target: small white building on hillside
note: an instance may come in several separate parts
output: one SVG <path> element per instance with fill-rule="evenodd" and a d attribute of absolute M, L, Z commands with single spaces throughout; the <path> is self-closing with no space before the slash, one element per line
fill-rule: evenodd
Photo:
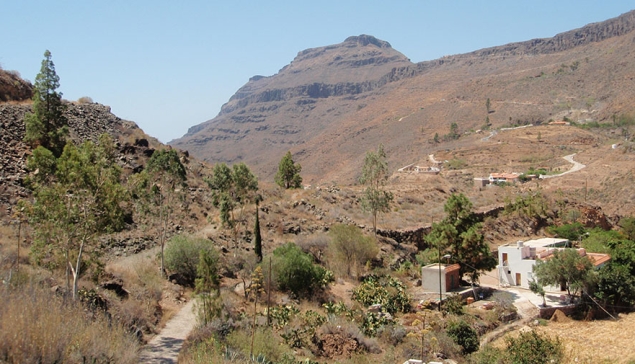
<path fill-rule="evenodd" d="M 536 258 L 544 256 L 553 248 L 561 248 L 566 246 L 570 243 L 567 239 L 545 238 L 540 239 L 525 241 L 521 241 L 504 245 L 498 248 L 498 257 L 499 263 L 498 268 L 499 282 L 501 286 L 518 286 L 529 289 L 529 283 L 533 278 L 533 267 L 536 263 Z"/>
<path fill-rule="evenodd" d="M 571 246 L 570 242 L 566 239 L 550 238 L 542 238 L 528 241 L 520 241 L 500 246 L 498 250 L 498 257 L 499 261 L 498 268 L 499 284 L 502 286 L 518 286 L 529 289 L 529 284 L 533 279 L 533 267 L 538 259 L 544 260 L 549 258 L 555 250 L 560 250 Z M 586 256 L 596 268 L 600 267 L 610 260 L 609 254 L 588 253 L 583 249 L 576 249 L 581 256 Z M 559 287 L 551 287 L 552 290 L 559 290 Z"/>

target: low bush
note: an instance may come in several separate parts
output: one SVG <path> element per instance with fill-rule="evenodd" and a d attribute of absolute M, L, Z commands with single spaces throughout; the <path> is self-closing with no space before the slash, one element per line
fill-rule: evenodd
<path fill-rule="evenodd" d="M 577 222 L 572 223 L 559 226 L 552 226 L 548 228 L 548 232 L 557 236 L 557 237 L 567 239 L 571 241 L 577 241 L 586 231 L 584 227 L 581 223 Z"/>
<path fill-rule="evenodd" d="M 442 304 L 442 310 L 447 313 L 459 316 L 465 313 L 463 302 L 463 298 L 458 294 L 450 294 Z"/>
<path fill-rule="evenodd" d="M 277 336 L 273 335 L 271 329 L 265 328 L 258 328 L 253 339 L 253 353 L 254 357 L 259 357 L 266 360 L 260 362 L 266 363 L 270 362 L 275 363 L 280 361 L 286 354 L 292 352 L 289 348 L 278 340 Z M 227 343 L 229 347 L 240 352 L 245 358 L 249 358 L 251 349 L 251 332 L 240 330 L 235 330 L 227 336 Z"/>
<path fill-rule="evenodd" d="M 378 275 L 372 274 L 365 278 L 363 282 L 356 288 L 353 291 L 352 299 L 357 301 L 366 306 L 377 304 L 381 304 L 383 311 L 392 314 L 399 312 L 409 312 L 411 309 L 410 298 L 407 292 L 406 287 L 402 282 L 395 278 L 385 275 Z"/>
<path fill-rule="evenodd" d="M 477 332 L 464 320 L 459 320 L 450 322 L 447 329 L 447 333 L 453 340 L 456 344 L 461 346 L 463 354 L 469 354 L 474 352 L 478 350 L 479 346 L 479 341 Z"/>
<path fill-rule="evenodd" d="M 178 235 L 171 238 L 165 249 L 164 255 L 165 265 L 168 271 L 173 274 L 177 274 L 184 284 L 193 286 L 197 275 L 197 268 L 199 264 L 200 252 L 203 250 L 207 251 L 213 258 L 218 255 L 210 241 L 204 238 L 199 238 L 186 235 Z"/>
<path fill-rule="evenodd" d="M 362 272 L 367 262 L 375 258 L 378 254 L 379 250 L 375 241 L 372 237 L 365 236 L 357 226 L 339 224 L 331 227 L 329 233 L 331 240 L 328 246 L 330 268 L 335 271 L 341 276 L 354 276 L 358 277 Z"/>
<path fill-rule="evenodd" d="M 293 243 L 288 243 L 276 249 L 273 253 L 273 272 L 275 281 L 279 289 L 283 291 L 288 291 L 298 297 L 309 297 L 311 294 L 320 289 L 332 279 L 332 275 L 329 275 L 326 269 L 314 263 L 312 256 L 304 252 L 297 246 Z"/>

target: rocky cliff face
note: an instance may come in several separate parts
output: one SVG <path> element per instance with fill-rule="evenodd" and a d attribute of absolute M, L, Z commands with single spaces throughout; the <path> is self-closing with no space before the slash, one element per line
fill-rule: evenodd
<path fill-rule="evenodd" d="M 222 108 L 217 118 L 191 128 L 183 138 L 172 141 L 172 145 L 196 153 L 204 159 L 218 161 L 232 162 L 250 159 L 251 165 L 260 163 L 249 156 L 250 152 L 236 144 L 247 145 L 249 150 L 258 149 L 266 154 L 260 161 L 268 163 L 291 146 L 302 144 L 312 136 L 328 127 L 332 119 L 326 114 L 334 112 L 331 107 L 324 107 L 332 99 L 353 98 L 380 88 L 390 80 L 386 76 L 396 68 L 402 68 L 413 65 L 406 57 L 392 48 L 389 43 L 366 35 L 351 37 L 339 44 L 300 51 L 295 59 L 276 74 L 270 77 L 256 76 L 251 78 Z M 293 120 L 300 115 L 303 121 Z M 338 107 L 338 114 L 343 111 Z"/>
<path fill-rule="evenodd" d="M 456 122 L 463 131 L 480 129 L 487 115 L 483 113 L 485 100 L 490 98 L 495 106 L 489 119 L 493 129 L 515 122 L 545 122 L 550 119 L 567 117 L 585 120 L 605 120 L 615 114 L 628 113 L 635 108 L 632 100 L 635 93 L 629 85 L 635 65 L 627 60 L 635 44 L 635 12 L 560 34 L 552 38 L 530 40 L 414 64 L 384 41 L 365 35 L 349 38 L 339 44 L 300 51 L 292 62 L 270 77 L 254 76 L 224 105 L 216 118 L 190 128 L 187 134 L 169 143 L 209 162 L 245 162 L 262 178 L 268 179 L 275 173 L 278 161 L 289 149 L 301 164 L 307 182 L 355 181 L 355 167 L 365 153 L 383 142 L 395 167 L 416 161 L 435 150 L 428 142 L 435 133 L 445 134 L 451 122 Z"/>
<path fill-rule="evenodd" d="M 547 54 L 566 51 L 576 47 L 582 46 L 590 43 L 599 42 L 610 38 L 622 36 L 635 30 L 635 11 L 631 11 L 620 16 L 603 22 L 589 24 L 581 28 L 558 34 L 552 38 L 540 39 L 535 39 L 528 41 L 508 44 L 503 46 L 493 47 L 466 54 L 465 56 L 488 56 L 492 55 Z"/>
<path fill-rule="evenodd" d="M 23 185 L 23 181 L 27 174 L 26 165 L 27 158 L 31 153 L 30 149 L 23 141 L 25 131 L 24 120 L 24 115 L 31 111 L 31 105 L 25 104 L 20 105 L 6 104 L 0 104 L 0 128 L 2 132 L 0 136 L 0 207 L 1 213 L 9 212 L 19 199 L 25 198 L 29 195 Z M 110 107 L 98 104 L 82 104 L 68 103 L 66 114 L 71 132 L 71 138 L 77 143 L 81 143 L 87 140 L 97 141 L 100 134 L 107 133 L 114 135 L 124 135 L 129 134 L 136 130 L 141 133 L 140 129 L 134 123 L 123 120 L 110 113 Z"/>

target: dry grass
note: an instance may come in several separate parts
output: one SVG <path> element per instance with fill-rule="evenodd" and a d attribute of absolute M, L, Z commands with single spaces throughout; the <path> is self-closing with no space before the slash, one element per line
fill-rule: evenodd
<path fill-rule="evenodd" d="M 565 363 L 627 363 L 635 361 L 635 343 L 631 329 L 635 324 L 635 314 L 621 315 L 619 321 L 600 320 L 587 322 L 573 321 L 562 323 L 550 323 L 546 326 L 542 326 L 537 329 L 551 336 L 558 336 L 562 339 L 565 349 Z"/>
<path fill-rule="evenodd" d="M 113 295 L 109 296 L 111 314 L 128 327 L 138 329 L 147 334 L 152 334 L 157 330 L 160 322 L 165 323 L 168 317 L 174 313 L 170 310 L 162 310 L 158 303 L 162 297 L 165 282 L 161 277 L 152 253 L 144 253 L 121 260 L 107 265 L 106 271 L 117 279 L 123 281 L 124 288 L 129 292 L 129 297 L 125 299 L 119 299 Z"/>
<path fill-rule="evenodd" d="M 546 326 L 538 326 L 534 328 L 537 332 L 546 334 L 551 337 L 559 337 L 563 343 L 565 356 L 563 363 L 633 363 L 635 359 L 635 342 L 630 328 L 635 326 L 635 314 L 621 315 L 619 321 L 607 320 L 586 321 L 548 322 Z M 520 334 L 518 329 L 493 342 L 493 346 L 500 348 L 505 348 L 504 338 L 508 336 L 516 336 Z M 519 330 L 530 330 L 531 328 L 524 326 Z"/>
<path fill-rule="evenodd" d="M 39 287 L 25 287 L 20 290 L 6 288 L 2 290 L 3 301 L 0 307 L 0 361 L 10 363 L 29 363 L 37 362 L 44 363 L 63 362 L 68 363 L 99 362 L 135 363 L 137 359 L 138 345 L 135 337 L 129 334 L 119 325 L 109 322 L 103 315 L 87 313 L 82 306 L 64 300 Z"/>

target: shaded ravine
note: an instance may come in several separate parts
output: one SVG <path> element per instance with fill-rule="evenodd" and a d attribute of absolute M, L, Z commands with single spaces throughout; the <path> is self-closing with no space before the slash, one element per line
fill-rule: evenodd
<path fill-rule="evenodd" d="M 194 299 L 191 299 L 188 303 L 184 305 L 176 315 L 168 321 L 166 325 L 157 336 L 154 337 L 142 350 L 139 357 L 139 363 L 157 363 L 168 364 L 177 363 L 178 354 L 187 336 L 194 328 L 196 323 L 196 319 L 194 311 Z"/>

